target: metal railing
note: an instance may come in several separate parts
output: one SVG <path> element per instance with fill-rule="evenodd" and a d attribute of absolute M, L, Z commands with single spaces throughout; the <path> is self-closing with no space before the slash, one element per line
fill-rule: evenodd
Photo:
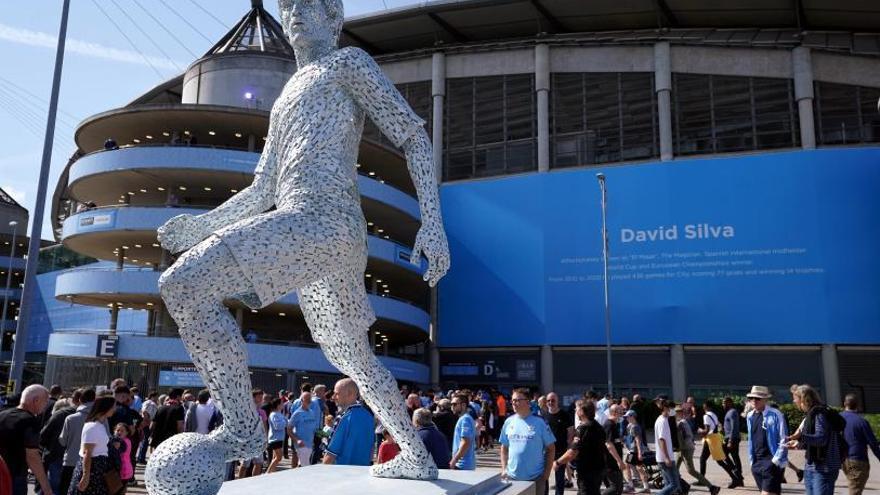
<path fill-rule="evenodd" d="M 154 267 L 141 267 L 125 266 L 121 269 L 113 266 L 100 266 L 96 267 L 87 265 L 63 270 L 62 274 L 73 273 L 104 272 L 155 272 L 159 273 L 162 271 Z M 411 301 L 399 297 L 372 291 L 366 288 L 367 294 L 394 300 L 409 305 L 422 311 L 427 312 L 425 308 Z"/>
<path fill-rule="evenodd" d="M 144 148 L 153 147 L 158 148 L 163 147 L 186 148 L 194 148 L 215 149 L 241 151 L 260 154 L 262 150 L 256 150 L 252 151 L 245 147 L 222 145 L 200 144 L 173 143 L 167 142 L 157 142 L 153 141 L 148 143 L 128 144 L 117 146 L 113 148 L 104 148 L 89 152 L 83 155 L 80 158 L 97 154 L 102 153 L 134 148 Z"/>

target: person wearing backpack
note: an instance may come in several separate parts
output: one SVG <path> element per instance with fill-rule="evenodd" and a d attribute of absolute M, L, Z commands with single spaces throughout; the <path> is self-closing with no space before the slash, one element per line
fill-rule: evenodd
<path fill-rule="evenodd" d="M 803 448 L 806 452 L 806 460 L 804 480 L 807 495 L 832 495 L 842 462 L 842 436 L 846 423 L 839 413 L 822 403 L 816 390 L 808 385 L 800 385 L 795 392 L 795 402 L 800 409 L 806 413 L 802 428 L 786 438 L 787 448 Z"/>
<path fill-rule="evenodd" d="M 711 450 L 709 446 L 709 435 L 717 435 L 720 442 L 721 440 L 722 427 L 718 417 L 713 410 L 714 404 L 711 400 L 707 400 L 703 406 L 704 413 L 703 420 L 704 427 L 697 431 L 703 436 L 703 446 L 700 459 L 700 474 L 705 475 L 707 461 L 711 454 Z M 728 489 L 732 489 L 744 486 L 744 481 L 742 475 L 736 468 L 734 463 L 729 456 L 722 460 L 716 460 L 716 463 L 727 473 L 731 480 Z"/>

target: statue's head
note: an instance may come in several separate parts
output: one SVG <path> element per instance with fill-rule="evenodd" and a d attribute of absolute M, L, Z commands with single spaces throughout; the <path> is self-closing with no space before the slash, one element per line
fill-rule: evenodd
<path fill-rule="evenodd" d="M 295 48 L 324 43 L 328 43 L 332 46 L 336 46 L 342 27 L 344 16 L 344 8 L 342 0 L 279 0 L 279 9 L 282 25 L 291 43 Z"/>

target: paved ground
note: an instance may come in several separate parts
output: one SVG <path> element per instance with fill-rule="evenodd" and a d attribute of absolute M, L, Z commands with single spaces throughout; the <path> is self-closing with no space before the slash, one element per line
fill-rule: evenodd
<path fill-rule="evenodd" d="M 484 453 L 478 453 L 478 469 L 500 470 L 500 462 L 498 449 L 496 448 Z M 707 477 L 711 482 L 725 488 L 730 480 L 721 468 L 710 460 L 707 467 Z M 871 475 L 865 493 L 875 493 L 880 494 L 880 462 L 872 456 L 871 461 Z M 805 493 L 803 484 L 797 482 L 794 471 L 788 470 L 785 475 L 790 483 L 783 485 L 783 493 L 798 494 Z M 722 493 L 760 493 L 755 486 L 752 478 L 748 472 L 746 478 L 746 486 L 735 490 L 722 489 Z M 129 488 L 127 493 L 135 495 L 146 494 L 143 483 L 143 466 L 136 466 L 136 477 L 139 486 Z M 835 494 L 848 494 L 846 479 L 841 473 L 836 484 Z M 803 451 L 795 451 L 790 453 L 790 458 L 798 467 L 804 467 Z M 299 493 L 294 487 L 280 488 L 276 495 L 281 495 Z M 747 464 L 747 453 L 745 444 L 742 444 L 740 450 L 741 459 Z M 708 492 L 707 488 L 694 486 L 692 493 Z M 699 468 L 698 460 L 700 453 L 699 444 L 695 453 L 695 460 L 697 468 Z M 686 481 L 693 482 L 689 475 L 684 472 L 683 476 Z M 314 486 L 303 493 L 315 493 Z M 576 493 L 576 489 L 568 489 L 565 493 Z M 34 493 L 32 487 L 29 493 Z"/>

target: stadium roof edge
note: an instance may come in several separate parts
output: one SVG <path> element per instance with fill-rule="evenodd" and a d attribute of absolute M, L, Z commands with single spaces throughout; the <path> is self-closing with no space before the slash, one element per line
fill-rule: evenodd
<path fill-rule="evenodd" d="M 429 0 L 414 5 L 346 18 L 341 44 L 360 46 L 375 55 L 430 49 L 442 46 L 534 37 L 608 31 L 688 29 L 792 29 L 802 32 L 880 33 L 880 2 L 867 2 L 860 0 L 722 0 L 711 2 L 699 0 L 593 0 L 586 2 L 580 0 Z"/>

